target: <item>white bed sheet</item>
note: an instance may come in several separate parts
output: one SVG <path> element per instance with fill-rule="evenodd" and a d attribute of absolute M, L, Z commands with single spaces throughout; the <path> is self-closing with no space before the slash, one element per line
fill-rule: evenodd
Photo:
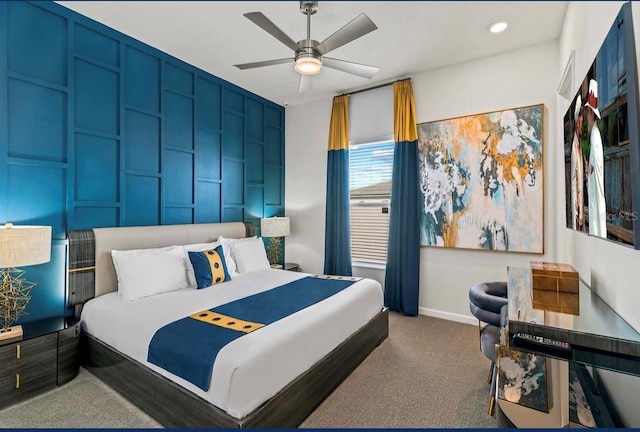
<path fill-rule="evenodd" d="M 207 392 L 147 361 L 148 346 L 155 332 L 164 325 L 199 311 L 212 308 L 307 276 L 307 274 L 271 269 L 235 276 L 232 281 L 201 290 L 189 289 L 160 294 L 133 301 L 125 301 L 116 293 L 110 293 L 91 300 L 84 306 L 81 318 L 84 331 L 208 401 L 238 419 L 242 419 L 322 358 L 379 313 L 383 305 L 383 293 L 379 283 L 370 279 L 361 280 L 342 291 L 301 311 L 233 341 L 219 352 L 214 365 L 210 388 Z"/>

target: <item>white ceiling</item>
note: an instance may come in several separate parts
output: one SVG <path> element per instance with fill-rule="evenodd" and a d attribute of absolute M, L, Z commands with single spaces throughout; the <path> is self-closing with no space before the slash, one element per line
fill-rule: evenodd
<path fill-rule="evenodd" d="M 260 11 L 295 41 L 306 38 L 306 17 L 299 11 L 299 1 L 59 1 L 58 3 L 161 50 L 217 76 L 279 104 L 292 105 L 388 82 L 429 70 L 555 40 L 559 37 L 568 3 L 564 1 L 433 1 L 319 1 L 319 11 L 311 19 L 311 37 L 320 42 L 361 13 L 366 13 L 378 27 L 378 29 L 329 53 L 330 57 L 381 67 L 379 72 L 370 80 L 327 68 L 315 77 L 313 93 L 298 93 L 298 75 L 290 63 L 242 71 L 232 65 L 294 56 L 291 50 L 242 15 L 247 12 Z M 499 20 L 506 20 L 510 27 L 502 34 L 490 34 L 487 27 Z"/>

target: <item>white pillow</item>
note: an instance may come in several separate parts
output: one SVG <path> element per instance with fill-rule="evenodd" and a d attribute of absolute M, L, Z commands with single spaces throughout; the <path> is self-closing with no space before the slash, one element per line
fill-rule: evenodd
<path fill-rule="evenodd" d="M 228 273 L 233 277 L 239 275 L 237 268 L 236 262 L 232 252 L 232 246 L 240 243 L 245 242 L 256 239 L 256 236 L 245 238 L 235 239 L 231 238 L 227 238 L 220 236 L 217 241 L 223 246 L 223 253 L 225 256 L 225 261 L 227 268 Z"/>
<path fill-rule="evenodd" d="M 189 287 L 184 259 L 184 252 L 181 246 L 171 246 L 164 248 L 131 250 L 121 251 L 112 249 L 111 253 L 118 280 L 118 292 L 125 300 L 133 300 L 161 293 L 182 289 Z"/>
<path fill-rule="evenodd" d="M 269 269 L 270 265 L 266 255 L 265 247 L 262 238 L 253 238 L 248 241 L 235 243 L 231 247 L 233 256 L 236 263 L 238 272 L 242 274 L 264 269 Z"/>
<path fill-rule="evenodd" d="M 190 287 L 197 288 L 197 283 L 193 266 L 189 257 L 188 252 L 190 251 L 197 252 L 214 249 L 221 244 L 217 241 L 212 243 L 203 243 L 184 245 L 182 246 L 184 257 L 186 271 L 189 284 Z"/>

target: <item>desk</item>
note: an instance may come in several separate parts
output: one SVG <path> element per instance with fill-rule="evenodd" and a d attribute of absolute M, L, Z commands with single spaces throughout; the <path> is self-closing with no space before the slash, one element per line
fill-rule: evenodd
<path fill-rule="evenodd" d="M 509 333 L 514 334 L 520 332 L 571 343 L 572 349 L 571 355 L 568 360 L 602 368 L 640 376 L 640 335 L 594 292 L 580 280 L 580 315 L 573 315 L 537 310 L 532 308 L 527 296 L 531 289 L 530 284 L 531 274 L 529 269 L 509 268 L 509 281 L 508 288 L 509 304 L 508 319 Z M 553 357 L 552 353 L 539 351 Z"/>
<path fill-rule="evenodd" d="M 508 269 L 508 302 L 506 322 L 511 349 L 534 352 L 548 357 L 549 385 L 550 397 L 554 403 L 548 413 L 534 412 L 530 409 L 502 400 L 498 400 L 498 416 L 504 416 L 509 422 L 505 425 L 521 427 L 563 427 L 569 424 L 568 403 L 569 394 L 568 387 L 569 362 L 640 376 L 640 334 L 629 325 L 594 292 L 581 281 L 580 286 L 580 315 L 572 315 L 533 309 L 531 305 L 531 271 L 527 268 L 512 268 Z M 537 349 L 515 347 L 511 342 L 514 334 L 520 332 L 537 336 L 558 340 L 570 343 L 572 350 L 566 357 L 561 357 L 543 348 Z"/>

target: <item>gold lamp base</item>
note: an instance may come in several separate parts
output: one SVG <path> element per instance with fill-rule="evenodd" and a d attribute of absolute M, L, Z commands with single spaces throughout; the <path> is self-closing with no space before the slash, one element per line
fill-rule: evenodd
<path fill-rule="evenodd" d="M 25 281 L 22 277 L 25 271 L 15 268 L 5 268 L 0 273 L 0 340 L 5 340 L 18 338 L 22 338 L 23 334 L 22 325 L 10 326 L 18 320 L 20 316 L 26 314 L 25 309 L 30 299 L 30 292 L 36 283 Z"/>
<path fill-rule="evenodd" d="M 271 237 L 269 243 L 267 247 L 267 251 L 268 259 L 272 267 L 279 265 L 278 262 L 279 261 L 282 249 L 282 242 L 281 237 Z"/>
<path fill-rule="evenodd" d="M 18 338 L 22 338 L 23 334 L 23 330 L 21 325 L 16 325 L 18 326 L 12 326 L 5 330 L 0 330 L 0 340 L 4 340 Z"/>

